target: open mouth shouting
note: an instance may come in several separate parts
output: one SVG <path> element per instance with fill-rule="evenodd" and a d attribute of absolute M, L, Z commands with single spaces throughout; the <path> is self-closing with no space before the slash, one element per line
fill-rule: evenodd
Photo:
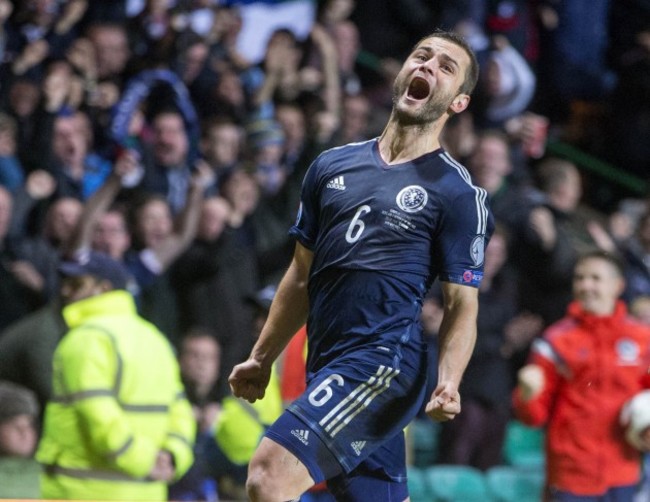
<path fill-rule="evenodd" d="M 429 82 L 425 79 L 417 76 L 412 79 L 407 91 L 407 95 L 410 99 L 419 101 L 426 99 L 429 95 L 430 91 L 430 87 Z"/>

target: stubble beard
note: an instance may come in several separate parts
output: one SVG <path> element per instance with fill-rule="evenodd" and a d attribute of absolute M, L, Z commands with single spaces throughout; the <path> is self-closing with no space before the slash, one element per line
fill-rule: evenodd
<path fill-rule="evenodd" d="M 442 94 L 435 94 L 430 97 L 428 101 L 419 108 L 415 110 L 405 109 L 400 106 L 400 99 L 405 93 L 408 86 L 406 81 L 395 81 L 392 98 L 393 104 L 393 114 L 399 123 L 406 126 L 418 126 L 422 128 L 426 128 L 435 122 L 447 112 L 453 100 L 454 96 L 449 96 Z"/>

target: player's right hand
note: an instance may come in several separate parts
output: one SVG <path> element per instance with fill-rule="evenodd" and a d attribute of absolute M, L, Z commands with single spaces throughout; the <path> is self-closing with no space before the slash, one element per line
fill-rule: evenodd
<path fill-rule="evenodd" d="M 233 395 L 244 399 L 251 403 L 263 398 L 271 376 L 271 369 L 263 367 L 259 362 L 254 359 L 250 359 L 235 366 L 228 379 Z"/>

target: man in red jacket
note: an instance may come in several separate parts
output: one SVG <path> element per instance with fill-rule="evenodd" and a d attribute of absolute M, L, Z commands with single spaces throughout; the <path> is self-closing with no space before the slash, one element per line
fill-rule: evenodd
<path fill-rule="evenodd" d="M 573 283 L 574 300 L 568 307 L 566 316 L 548 328 L 532 347 L 529 363 L 520 370 L 514 396 L 514 406 L 518 418 L 530 426 L 547 426 L 546 452 L 547 456 L 547 482 L 551 502 L 577 502 L 632 501 L 640 478 L 640 453 L 625 440 L 624 429 L 619 420 L 621 409 L 627 400 L 647 386 L 647 377 L 650 364 L 650 328 L 640 323 L 627 314 L 626 306 L 618 299 L 625 285 L 620 264 L 610 255 L 598 251 L 582 256 L 575 265 Z"/>

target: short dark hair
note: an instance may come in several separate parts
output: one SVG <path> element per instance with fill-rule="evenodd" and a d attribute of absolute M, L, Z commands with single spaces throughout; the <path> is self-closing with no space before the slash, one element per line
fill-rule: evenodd
<path fill-rule="evenodd" d="M 598 259 L 604 261 L 608 263 L 615 269 L 617 274 L 621 277 L 624 277 L 624 266 L 623 262 L 620 257 L 616 254 L 608 252 L 603 250 L 598 249 L 583 253 L 577 258 L 576 266 L 588 260 L 593 259 Z"/>
<path fill-rule="evenodd" d="M 413 51 L 423 41 L 429 38 L 442 38 L 462 48 L 467 54 L 470 60 L 470 64 L 466 70 L 464 82 L 461 85 L 460 92 L 469 95 L 472 93 L 478 81 L 479 75 L 479 63 L 473 50 L 466 40 L 462 36 L 455 32 L 437 30 L 423 37 L 417 42 L 413 48 Z"/>

